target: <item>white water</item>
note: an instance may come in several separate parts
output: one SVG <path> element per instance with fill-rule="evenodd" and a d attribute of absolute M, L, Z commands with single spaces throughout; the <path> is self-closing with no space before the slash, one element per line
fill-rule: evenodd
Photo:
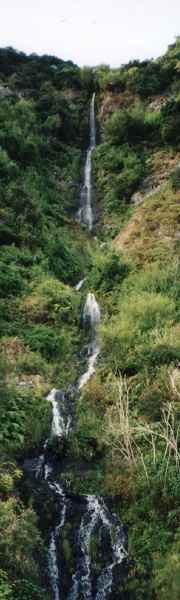
<path fill-rule="evenodd" d="M 88 227 L 91 232 L 93 225 L 92 197 L 92 153 L 95 147 L 96 143 L 95 113 L 95 93 L 94 93 L 91 100 L 90 109 L 90 145 L 87 151 L 84 172 L 84 183 L 83 188 L 81 194 L 81 207 L 78 214 L 80 222 Z"/>
<path fill-rule="evenodd" d="M 101 314 L 99 305 L 96 300 L 95 296 L 93 293 L 89 292 L 87 296 L 83 312 L 83 322 L 85 326 L 87 322 L 89 322 L 91 329 L 95 331 L 100 321 Z"/>
<path fill-rule="evenodd" d="M 122 527 L 117 517 L 110 512 L 103 499 L 93 495 L 84 496 L 84 502 L 82 508 L 82 513 L 76 543 L 76 565 L 70 588 L 66 595 L 67 600 L 103 600 L 107 600 L 112 591 L 113 577 L 113 570 L 126 558 L 127 554 L 124 545 L 125 539 Z M 49 574 L 54 600 L 64 600 L 63 579 L 63 563 L 59 554 L 59 544 L 61 537 L 61 531 L 67 520 L 69 524 L 68 510 L 69 500 L 61 485 L 55 481 L 51 481 L 52 473 L 52 467 L 45 461 L 47 440 L 44 445 L 44 452 L 39 458 L 36 475 L 41 476 L 46 480 L 50 490 L 54 493 L 56 500 L 59 504 L 58 525 L 51 531 L 48 554 L 48 562 Z M 83 325 L 90 328 L 92 335 L 92 340 L 89 346 L 88 368 L 80 378 L 78 386 L 79 390 L 84 386 L 95 371 L 95 365 L 100 350 L 97 340 L 97 329 L 101 318 L 100 308 L 93 293 L 88 293 L 83 312 Z M 62 438 L 68 435 L 71 424 L 71 408 L 67 403 L 68 395 L 59 390 L 53 389 L 46 399 L 52 403 L 52 416 L 51 437 Z M 99 542 L 102 546 L 101 555 L 103 551 L 103 540 L 106 539 L 108 551 L 108 556 L 103 558 L 107 566 L 103 567 L 99 575 L 94 577 L 94 567 L 91 548 L 97 533 Z"/>
<path fill-rule="evenodd" d="M 95 371 L 95 365 L 100 349 L 96 341 L 96 328 L 100 321 L 100 308 L 93 293 L 88 293 L 83 312 L 83 320 L 84 326 L 88 322 L 93 334 L 93 340 L 89 347 L 88 369 L 81 377 L 79 381 L 78 390 L 84 386 Z M 60 485 L 55 482 L 49 484 L 50 489 L 56 492 L 63 503 L 63 507 L 61 511 L 61 516 L 59 524 L 51 533 L 48 555 L 48 561 L 51 584 L 54 596 L 54 600 L 60 600 L 60 574 L 58 565 L 56 540 L 60 533 L 60 529 L 64 526 L 66 514 L 66 497 Z M 71 424 L 71 415 L 64 417 L 63 411 L 64 397 L 63 392 L 61 392 L 61 407 L 58 401 L 58 390 L 54 388 L 48 395 L 47 400 L 51 402 L 52 406 L 52 415 L 51 436 L 61 438 L 68 435 Z M 90 566 L 89 547 L 91 535 L 96 519 L 96 511 L 94 511 L 94 517 L 91 519 L 89 528 L 87 530 L 87 534 L 84 538 L 84 520 L 82 520 L 79 533 L 80 543 L 83 554 L 86 573 L 86 579 L 84 579 L 84 584 L 88 591 L 91 585 L 90 580 Z M 44 478 L 48 480 L 49 470 L 49 466 L 45 464 L 45 453 L 39 457 L 38 474 L 42 473 L 42 468 L 44 465 Z M 74 585 L 74 589 L 72 599 L 77 598 L 76 593 L 77 582 L 75 576 Z M 88 499 L 88 508 L 91 507 L 92 501 Z M 87 521 L 87 512 L 84 517 Z M 86 595 L 85 598 L 92 597 Z M 47 441 L 45 447 L 47 446 Z"/>
<path fill-rule="evenodd" d="M 52 588 L 54 596 L 54 600 L 60 600 L 59 589 L 59 571 L 57 562 L 56 543 L 54 530 L 51 534 L 49 547 L 48 556 L 48 565 L 51 583 Z"/>
<path fill-rule="evenodd" d="M 61 516 L 60 521 L 56 528 L 51 533 L 49 548 L 48 555 L 48 564 L 51 583 L 52 588 L 54 596 L 54 600 L 60 600 L 60 573 L 58 563 L 56 541 L 60 533 L 60 529 L 64 526 L 66 514 L 66 497 L 60 485 L 55 482 L 52 484 L 49 483 L 49 488 L 56 492 L 59 497 L 62 504 L 63 504 L 62 509 L 60 508 L 61 512 Z"/>
<path fill-rule="evenodd" d="M 86 280 L 86 278 L 83 278 L 83 279 L 79 281 L 77 285 L 75 286 L 75 290 L 78 291 L 80 291 Z"/>
<path fill-rule="evenodd" d="M 67 436 L 69 432 L 71 424 L 71 415 L 68 415 L 67 419 L 63 416 L 62 411 L 59 407 L 59 402 L 58 404 L 57 398 L 58 390 L 54 388 L 49 394 L 47 398 L 47 400 L 51 402 L 52 406 L 52 415 L 51 436 L 54 437 L 59 437 L 59 438 Z M 63 392 L 61 400 L 64 401 Z"/>
<path fill-rule="evenodd" d="M 51 437 L 61 438 L 63 437 L 67 437 L 71 427 L 71 423 L 72 419 L 70 414 L 67 414 L 65 403 L 65 398 L 62 391 L 61 394 L 61 407 L 59 406 L 58 397 L 58 393 L 59 393 L 57 389 L 53 388 L 49 394 L 48 393 L 47 399 L 52 405 L 52 416 L 51 433 Z M 43 447 L 43 452 L 39 457 L 37 462 L 36 471 L 36 480 L 44 476 L 45 479 L 47 479 L 50 473 L 51 468 L 45 461 L 45 456 L 46 450 L 48 443 L 47 439 Z"/>
<path fill-rule="evenodd" d="M 97 340 L 97 328 L 100 321 L 101 314 L 99 305 L 96 300 L 94 294 L 89 292 L 85 304 L 83 314 L 83 320 L 84 326 L 88 325 L 91 329 L 93 338 L 91 342 L 88 347 L 88 367 L 84 374 L 80 377 L 78 385 L 78 389 L 81 390 L 84 385 L 86 385 L 89 380 L 95 372 L 95 367 L 99 353 L 100 353 L 100 347 Z"/>
<path fill-rule="evenodd" d="M 95 372 L 95 367 L 99 353 L 100 353 L 100 349 L 99 345 L 95 342 L 91 345 L 92 349 L 92 352 L 89 357 L 88 362 L 88 368 L 86 372 L 80 377 L 78 385 L 78 389 L 80 390 L 82 389 L 84 385 L 86 385 L 89 380 Z"/>
<path fill-rule="evenodd" d="M 85 280 L 86 282 L 86 278 L 85 276 L 83 280 L 82 278 L 77 284 L 76 286 L 75 284 L 75 289 L 78 293 L 79 292 L 84 284 Z"/>
<path fill-rule="evenodd" d="M 124 545 L 125 539 L 124 539 L 121 525 L 117 521 L 116 516 L 112 515 L 103 500 L 93 495 L 89 495 L 87 498 L 87 509 L 82 519 L 79 531 L 78 541 L 79 551 L 79 562 L 76 573 L 73 576 L 73 586 L 68 596 L 68 600 L 78 600 L 80 593 L 84 600 L 93 600 L 91 573 L 91 561 L 90 548 L 91 538 L 95 528 L 100 527 L 108 533 L 110 541 L 113 560 L 112 563 L 102 570 L 101 574 L 97 580 L 97 592 L 95 598 L 97 600 L 105 600 L 112 590 L 113 576 L 113 568 L 124 560 L 127 555 Z"/>
<path fill-rule="evenodd" d="M 43 470 L 45 465 L 45 452 L 47 447 L 48 441 L 49 440 L 46 440 L 43 446 L 43 453 L 39 456 L 36 467 L 35 474 L 36 479 L 40 479 L 43 474 Z"/>
<path fill-rule="evenodd" d="M 71 587 L 66 596 L 67 600 L 104 600 L 108 599 L 112 589 L 114 567 L 121 563 L 126 556 L 124 545 L 125 540 L 123 531 L 120 523 L 116 516 L 111 513 L 102 499 L 91 494 L 83 498 L 85 505 L 80 523 L 76 544 L 76 562 L 75 571 L 72 577 Z M 58 554 L 61 531 L 66 522 L 66 517 L 69 526 L 68 507 L 69 500 L 60 484 L 52 480 L 53 467 L 46 460 L 47 439 L 44 445 L 43 452 L 39 457 L 36 469 L 36 477 L 46 480 L 48 487 L 54 494 L 59 507 L 58 512 L 58 525 L 51 531 L 48 554 L 48 566 L 53 596 L 53 600 L 64 600 L 62 577 L 63 562 Z M 93 293 L 89 292 L 87 296 L 83 312 L 83 323 L 85 328 L 89 328 L 91 332 L 91 341 L 88 346 L 87 368 L 80 378 L 77 386 L 80 391 L 95 372 L 95 368 L 100 349 L 97 337 L 97 331 L 101 316 L 99 305 Z M 91 202 L 91 160 L 96 141 L 95 120 L 95 93 L 92 98 L 90 109 L 90 146 L 87 153 L 84 176 L 84 186 L 81 197 L 82 206 L 79 212 L 80 221 L 86 224 L 91 231 L 93 224 L 93 216 Z M 59 390 L 53 389 L 46 398 L 52 404 L 52 414 L 51 437 L 60 439 L 67 437 L 72 427 L 72 410 L 68 403 L 68 395 Z M 110 561 L 107 556 L 107 565 L 96 578 L 95 586 L 96 592 L 94 596 L 93 581 L 93 565 L 91 548 L 97 529 L 100 533 L 101 545 L 105 535 L 110 546 Z M 77 292 L 83 286 L 85 279 L 82 279 L 76 286 Z M 73 504 L 73 497 L 70 502 Z"/>
<path fill-rule="evenodd" d="M 36 469 L 36 479 L 43 478 L 47 482 L 50 489 L 54 491 L 60 500 L 60 520 L 55 529 L 51 531 L 48 554 L 48 566 L 51 585 L 54 597 L 54 600 L 60 600 L 60 571 L 58 565 L 57 548 L 56 541 L 58 538 L 60 533 L 60 529 L 64 526 L 66 514 L 66 497 L 60 485 L 55 482 L 51 483 L 48 479 L 51 474 L 53 469 L 46 461 L 46 456 L 45 452 L 49 441 L 47 439 L 43 448 L 44 452 L 39 457 Z M 63 413 L 65 398 L 62 391 L 60 392 L 61 404 L 58 401 L 58 391 L 54 387 L 48 395 L 47 399 L 52 405 L 52 413 L 51 436 L 58 438 L 67 437 L 71 424 L 71 415 L 66 413 L 66 417 Z"/>

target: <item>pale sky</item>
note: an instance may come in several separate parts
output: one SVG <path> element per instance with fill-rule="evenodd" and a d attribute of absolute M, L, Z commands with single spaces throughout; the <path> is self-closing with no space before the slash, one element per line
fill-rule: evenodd
<path fill-rule="evenodd" d="M 174 42 L 176 37 L 180 32 L 180 0 L 44 0 L 0 0 L 0 47 L 10 46 L 28 53 L 35 52 L 41 54 L 53 54 L 65 60 L 71 60 L 80 65 L 96 65 L 102 63 L 117 66 L 136 58 L 142 59 L 156 57 L 165 52 L 167 45 Z"/>

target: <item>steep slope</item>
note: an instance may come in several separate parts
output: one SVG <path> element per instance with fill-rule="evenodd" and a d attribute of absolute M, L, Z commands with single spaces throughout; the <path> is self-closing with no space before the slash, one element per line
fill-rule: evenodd
<path fill-rule="evenodd" d="M 159 598 L 172 597 L 178 600 L 179 590 L 179 462 L 180 337 L 179 306 L 180 172 L 179 163 L 179 75 L 180 39 L 158 61 L 136 62 L 114 71 L 99 70 L 100 99 L 99 114 L 101 141 L 94 155 L 94 168 L 99 209 L 99 222 L 96 229 L 102 243 L 91 276 L 91 282 L 103 303 L 105 316 L 101 331 L 101 357 L 98 372 L 86 391 L 87 410 L 90 432 L 94 417 L 98 423 L 95 437 L 98 448 L 104 446 L 107 450 L 103 484 L 112 495 L 121 495 L 120 513 L 128 524 L 131 557 L 135 560 L 127 585 L 131 598 Z"/>
<path fill-rule="evenodd" d="M 83 86 L 80 69 L 74 65 L 49 56 L 39 57 L 35 55 L 28 57 L 10 48 L 0 51 L 0 239 L 0 330 L 1 340 L 0 467 L 0 492 L 1 498 L 0 521 L 1 534 L 0 549 L 0 594 L 2 598 L 49 599 L 47 576 L 47 540 L 42 541 L 36 514 L 32 508 L 32 488 L 22 494 L 22 473 L 16 462 L 20 465 L 25 456 L 38 454 L 39 448 L 47 436 L 51 420 L 51 408 L 45 398 L 53 383 L 62 386 L 65 381 L 74 382 L 77 376 L 78 353 L 82 334 L 80 327 L 80 297 L 74 289 L 89 263 L 88 236 L 84 234 L 75 218 L 78 207 L 83 158 L 88 128 L 88 112 L 89 90 Z"/>
<path fill-rule="evenodd" d="M 66 63 L 54 57 L 26 56 L 11 49 L 0 50 L 0 164 L 1 186 L 0 217 L 1 305 L 0 326 L 1 339 L 0 472 L 0 523 L 2 534 L 0 542 L 0 594 L 10 600 L 52 598 L 52 593 L 47 571 L 49 528 L 54 531 L 65 524 L 59 543 L 59 556 L 63 558 L 63 582 L 65 594 L 73 576 L 73 593 L 86 597 L 86 583 L 93 599 L 90 564 L 93 564 L 93 578 L 103 590 L 103 598 L 122 600 L 179 598 L 179 502 L 180 482 L 179 461 L 180 339 L 179 308 L 180 141 L 179 132 L 180 114 L 179 77 L 180 43 L 180 39 L 157 61 L 134 62 L 114 70 L 104 66 L 81 70 L 70 62 Z M 67 439 L 56 439 L 47 448 L 52 406 L 44 398 L 53 385 L 59 388 L 74 383 L 82 371 L 87 358 L 91 372 L 73 405 L 74 426 Z M 95 89 L 99 144 L 92 153 L 97 216 L 92 235 L 76 218 L 81 199 L 87 197 L 87 189 L 80 194 L 88 135 L 88 116 L 90 96 Z M 36 460 L 41 468 L 45 451 L 54 453 L 58 484 L 51 493 L 27 477 L 23 481 L 20 467 L 24 458 Z M 126 581 L 119 585 L 120 563 L 119 547 L 116 542 L 116 532 L 122 535 L 117 517 L 113 520 L 97 494 L 114 497 L 113 509 L 128 526 L 130 561 Z M 90 333 L 83 331 L 80 316 L 87 291 L 100 302 L 102 319 L 97 331 L 98 343 L 94 348 Z M 75 511 L 70 501 L 67 523 L 64 518 L 64 498 L 60 484 L 63 478 L 70 497 L 77 493 Z M 67 394 L 61 393 L 66 412 L 73 393 L 71 387 Z M 85 276 L 82 292 L 77 293 L 75 286 Z M 51 536 L 50 559 L 55 556 L 54 538 Z M 91 362 L 92 355 L 99 359 L 96 373 Z M 115 560 L 116 566 L 113 590 L 110 584 Z M 57 563 L 51 565 L 57 586 Z M 87 513 L 80 505 L 79 494 L 83 495 Z M 75 568 L 75 557 L 79 547 L 81 559 Z M 82 566 L 86 576 L 78 583 Z M 78 526 L 77 545 L 72 540 Z M 59 509 L 62 520 L 55 523 Z M 80 350 L 85 343 L 85 356 Z M 52 398 L 56 409 L 56 394 Z M 79 505 L 82 512 L 79 522 Z"/>

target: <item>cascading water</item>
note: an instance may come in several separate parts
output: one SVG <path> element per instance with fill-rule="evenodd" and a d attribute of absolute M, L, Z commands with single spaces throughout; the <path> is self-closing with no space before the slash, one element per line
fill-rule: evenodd
<path fill-rule="evenodd" d="M 92 197 L 92 153 L 95 147 L 96 143 L 96 138 L 95 115 L 95 93 L 94 93 L 91 100 L 90 109 L 90 145 L 87 151 L 84 172 L 84 182 L 83 187 L 81 193 L 81 206 L 78 215 L 79 219 L 81 223 L 86 225 L 91 232 L 93 225 Z"/>
<path fill-rule="evenodd" d="M 126 541 L 123 528 L 117 516 L 112 513 L 102 498 L 94 495 L 84 495 L 78 496 L 68 493 L 61 481 L 61 470 L 56 480 L 53 453 L 51 446 L 54 442 L 58 446 L 66 440 L 73 428 L 73 395 L 70 386 L 66 392 L 54 389 L 50 392 L 46 400 L 52 404 L 52 419 L 50 437 L 45 441 L 42 452 L 35 462 L 35 478 L 46 483 L 46 487 L 53 500 L 57 512 L 56 523 L 51 529 L 49 542 L 48 559 L 49 578 L 51 586 L 53 600 L 114 600 L 113 590 L 114 572 L 119 578 L 119 569 L 127 555 L 125 547 Z M 88 345 L 87 362 L 87 369 L 80 377 L 76 387 L 76 397 L 81 391 L 95 371 L 95 366 L 100 350 L 98 339 L 98 327 L 101 315 L 99 305 L 93 293 L 88 292 L 82 316 L 84 328 L 89 331 L 91 340 Z M 92 230 L 93 220 L 91 201 L 91 157 L 92 151 L 95 146 L 95 93 L 92 98 L 90 110 L 90 147 L 87 153 L 85 169 L 85 179 L 80 220 Z M 74 564 L 69 576 L 65 578 L 66 566 L 66 560 L 64 556 L 63 532 L 70 528 L 73 532 L 73 542 Z M 93 561 L 91 547 L 94 542 L 95 536 L 97 537 L 99 558 L 101 566 L 98 570 Z M 76 287 L 78 293 L 86 279 L 82 279 Z M 122 598 L 116 594 L 116 598 Z"/>
<path fill-rule="evenodd" d="M 78 539 L 79 555 L 79 559 L 76 572 L 73 576 L 73 586 L 68 596 L 68 600 L 78 600 L 79 597 L 83 597 L 86 600 L 104 600 L 109 597 L 112 589 L 113 577 L 113 569 L 125 559 L 127 555 L 125 548 L 125 537 L 122 525 L 119 522 L 116 515 L 112 515 L 102 499 L 92 495 L 86 497 L 87 504 L 87 508 L 81 522 Z M 90 545 L 93 533 L 95 529 L 105 532 L 108 536 L 111 547 L 112 557 L 112 563 L 103 569 L 96 582 L 96 592 L 93 596 L 92 583 L 91 568 Z"/>
<path fill-rule="evenodd" d="M 100 308 L 93 293 L 89 292 L 85 303 L 83 314 L 83 321 L 86 326 L 87 321 L 88 322 L 92 330 L 96 330 L 96 328 L 100 321 Z"/>
<path fill-rule="evenodd" d="M 78 389 L 81 390 L 82 388 L 88 381 L 95 371 L 95 366 L 98 356 L 100 352 L 100 348 L 97 339 L 97 327 L 100 321 L 100 308 L 93 293 L 88 293 L 83 313 L 83 322 L 85 327 L 90 327 L 92 334 L 92 339 L 88 347 L 88 368 L 86 372 L 80 377 L 78 385 Z"/>
<path fill-rule="evenodd" d="M 66 516 L 66 505 L 67 503 L 66 496 L 63 490 L 60 485 L 55 482 L 52 483 L 49 483 L 49 487 L 58 497 L 62 506 L 62 508 L 60 504 L 59 510 L 60 514 L 60 520 L 58 524 L 55 528 L 51 533 L 49 546 L 48 557 L 48 563 L 50 579 L 53 593 L 54 597 L 54 600 L 61 600 L 62 596 L 61 591 L 60 574 L 60 570 L 58 565 L 58 561 L 57 552 L 56 542 L 60 534 L 60 530 L 64 527 Z"/>
<path fill-rule="evenodd" d="M 70 414 L 67 414 L 66 403 L 66 398 L 64 392 L 54 389 L 50 393 L 46 399 L 51 402 L 52 406 L 52 418 L 51 433 L 52 437 L 66 437 L 68 434 L 71 426 L 71 422 L 72 418 Z M 60 403 L 61 408 L 62 409 L 58 408 Z"/>
<path fill-rule="evenodd" d="M 44 445 L 44 453 L 40 455 L 36 469 L 36 477 L 45 480 L 58 506 L 58 522 L 51 531 L 49 543 L 48 558 L 49 575 L 53 594 L 53 600 L 80 600 L 105 600 L 113 597 L 111 595 L 113 583 L 113 572 L 117 570 L 126 557 L 125 540 L 124 530 L 117 516 L 110 511 L 103 499 L 94 495 L 79 496 L 79 507 L 82 504 L 78 530 L 76 534 L 76 565 L 67 589 L 65 592 L 62 581 L 63 577 L 63 564 L 59 550 L 59 545 L 64 528 L 69 521 L 68 510 L 70 504 L 70 514 L 73 514 L 73 494 L 69 499 L 68 494 L 60 483 L 53 479 L 53 467 L 49 465 L 46 459 L 46 452 L 48 444 L 48 439 Z M 93 293 L 88 293 L 83 312 L 83 319 L 84 327 L 90 329 L 91 335 L 91 340 L 88 347 L 89 351 L 87 370 L 80 378 L 76 390 L 81 390 L 95 371 L 95 364 L 100 350 L 97 340 L 97 330 L 100 320 L 100 308 Z M 72 427 L 72 412 L 70 404 L 67 406 L 68 395 L 59 390 L 53 389 L 46 399 L 52 404 L 52 421 L 50 439 L 62 440 L 67 437 Z M 100 553 L 104 554 L 104 540 L 106 540 L 109 554 L 102 567 L 101 571 L 96 576 L 93 572 L 93 566 L 91 552 L 91 546 L 95 534 L 98 534 L 100 541 Z M 74 511 L 77 515 L 77 505 Z"/>
<path fill-rule="evenodd" d="M 79 281 L 75 287 L 76 292 L 77 291 L 80 291 L 84 284 L 86 280 L 86 278 L 83 278 L 83 279 Z"/>

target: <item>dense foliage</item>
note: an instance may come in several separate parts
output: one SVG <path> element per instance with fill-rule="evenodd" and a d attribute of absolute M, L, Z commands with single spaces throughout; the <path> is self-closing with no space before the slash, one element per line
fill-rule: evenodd
<path fill-rule="evenodd" d="M 80 352 L 84 335 L 81 326 L 81 312 L 86 290 L 94 291 L 101 304 L 102 322 L 99 331 L 101 353 L 97 370 L 75 404 L 76 426 L 64 448 L 57 444 L 56 457 L 65 452 L 72 465 L 80 461 L 88 465 L 84 477 L 80 477 L 74 466 L 65 477 L 73 491 L 117 496 L 117 508 L 121 518 L 129 527 L 130 565 L 126 594 L 132 600 L 179 599 L 179 494 L 180 490 L 179 415 L 180 410 L 179 233 L 180 141 L 179 137 L 180 103 L 179 75 L 180 69 L 180 42 L 179 37 L 164 56 L 155 61 L 132 62 L 116 70 L 105 66 L 80 69 L 70 61 L 66 62 L 51 56 L 26 55 L 9 48 L 0 50 L 0 306 L 1 364 L 0 441 L 0 598 L 11 600 L 48 600 L 46 532 L 41 533 L 31 486 L 26 488 L 19 465 L 24 456 L 36 456 L 48 434 L 51 416 L 50 405 L 45 398 L 52 386 L 62 387 L 75 382 L 84 360 Z M 95 238 L 79 225 L 76 219 L 88 131 L 88 108 L 90 95 L 95 88 L 99 142 L 93 154 L 94 177 L 96 190 L 97 219 Z M 80 294 L 75 289 L 75 285 L 85 275 L 87 280 Z M 67 559 L 71 551 L 65 538 Z M 47 505 L 47 519 L 51 511 Z"/>
<path fill-rule="evenodd" d="M 10 461 L 22 460 L 23 455 L 37 451 L 49 432 L 51 417 L 50 405 L 45 398 L 51 386 L 75 380 L 80 336 L 80 299 L 74 289 L 89 261 L 85 236 L 75 220 L 77 210 L 83 158 L 88 124 L 87 102 L 89 92 L 84 79 L 85 75 L 76 65 L 48 56 L 39 57 L 35 55 L 27 56 L 9 48 L 0 50 L 0 319 L 1 355 L 0 452 L 1 456 L 0 477 L 1 512 L 0 521 L 0 598 L 15 600 L 48 598 L 46 577 L 47 563 L 46 541 L 42 542 L 36 515 L 32 508 L 31 490 L 28 501 L 23 505 L 21 485 L 22 475 Z"/>

